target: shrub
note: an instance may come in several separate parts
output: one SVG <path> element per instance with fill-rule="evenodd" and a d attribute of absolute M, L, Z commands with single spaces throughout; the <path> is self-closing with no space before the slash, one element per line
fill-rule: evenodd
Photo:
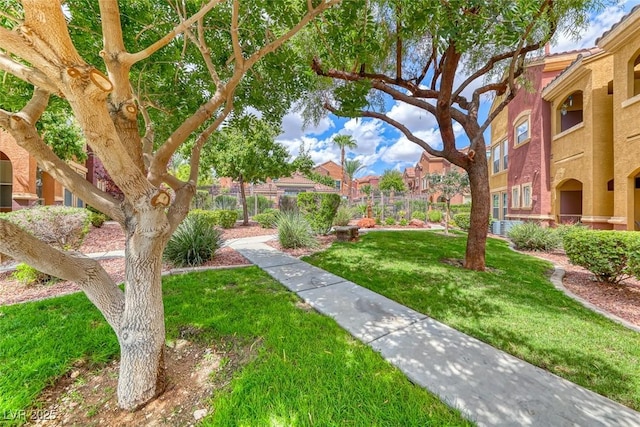
<path fill-rule="evenodd" d="M 224 210 L 235 210 L 237 207 L 237 198 L 233 196 L 225 195 L 219 195 L 215 197 L 214 204 L 215 209 Z"/>
<path fill-rule="evenodd" d="M 468 231 L 470 227 L 470 213 L 460 213 L 453 216 L 453 220 L 456 226 L 463 230 L 464 231 Z"/>
<path fill-rule="evenodd" d="M 64 250 L 77 250 L 80 246 L 89 229 L 89 211 L 82 208 L 74 208 L 62 206 L 43 206 L 27 209 L 23 209 L 4 214 L 4 218 L 16 224 L 44 242 Z"/>
<path fill-rule="evenodd" d="M 384 222 L 386 226 L 387 225 L 395 225 L 396 223 L 396 222 L 395 218 L 391 217 L 387 217 Z"/>
<path fill-rule="evenodd" d="M 197 215 L 190 215 L 179 225 L 167 244 L 163 256 L 164 260 L 178 267 L 203 265 L 202 264 L 212 259 L 216 250 L 222 245 L 221 232 L 211 226 L 210 218 L 204 215 Z"/>
<path fill-rule="evenodd" d="M 411 215 L 411 219 L 418 219 L 422 221 L 426 221 L 426 217 L 427 218 L 425 213 L 421 211 L 413 211 Z"/>
<path fill-rule="evenodd" d="M 310 225 L 314 233 L 319 234 L 327 234 L 330 230 L 341 200 L 339 194 L 329 193 L 314 193 L 308 192 L 298 194 L 298 208 L 300 212 Z"/>
<path fill-rule="evenodd" d="M 215 225 L 219 226 L 225 229 L 233 228 L 237 220 L 238 216 L 238 212 L 234 210 L 216 210 L 212 212 L 213 216 L 215 219 Z"/>
<path fill-rule="evenodd" d="M 557 230 L 552 228 L 544 227 L 534 222 L 526 222 L 514 225 L 508 232 L 507 235 L 514 244 L 517 249 L 537 251 L 550 251 L 556 249 L 561 245 L 562 241 L 561 237 Z"/>
<path fill-rule="evenodd" d="M 341 205 L 338 209 L 334 218 L 333 225 L 342 226 L 346 226 L 352 218 L 353 214 L 353 210 L 346 206 Z"/>
<path fill-rule="evenodd" d="M 21 283 L 26 286 L 30 286 L 36 284 L 46 284 L 51 283 L 57 280 L 55 277 L 39 271 L 33 267 L 24 263 L 21 263 L 16 266 L 16 269 L 12 275 L 13 278 L 17 280 Z"/>
<path fill-rule="evenodd" d="M 94 212 L 90 211 L 88 214 L 89 221 L 91 225 L 97 228 L 100 228 L 104 223 L 107 219 L 107 217 L 104 213 Z"/>
<path fill-rule="evenodd" d="M 443 215 L 441 211 L 437 210 L 430 210 L 427 215 L 429 222 L 431 222 L 438 223 L 442 221 Z M 422 218 L 418 218 L 416 219 L 420 219 Z"/>
<path fill-rule="evenodd" d="M 253 219 L 255 221 L 263 228 L 273 228 L 276 226 L 277 216 L 277 210 L 268 209 L 269 210 L 254 216 Z"/>
<path fill-rule="evenodd" d="M 276 224 L 278 231 L 278 238 L 280 245 L 284 248 L 289 248 L 293 249 L 297 248 L 316 247 L 317 243 L 309 224 L 303 216 L 296 212 L 284 212 L 278 215 Z"/>
<path fill-rule="evenodd" d="M 469 203 L 465 203 L 467 204 L 454 204 L 450 205 L 450 210 L 453 214 L 462 213 L 470 213 L 471 209 L 471 204 Z"/>
<path fill-rule="evenodd" d="M 406 217 L 406 211 L 402 210 L 399 210 L 397 214 L 399 220 L 407 218 Z"/>
<path fill-rule="evenodd" d="M 194 209 L 189 212 L 188 217 L 198 217 L 198 221 L 202 221 L 207 223 L 210 227 L 214 227 L 218 225 L 218 214 L 214 211 L 199 209 Z"/>
<path fill-rule="evenodd" d="M 258 207 L 258 213 L 264 213 L 268 210 L 272 210 L 273 206 L 273 201 L 262 195 L 257 195 Z"/>
<path fill-rule="evenodd" d="M 297 197 L 295 196 L 289 196 L 285 195 L 280 197 L 279 203 L 279 207 L 281 212 L 297 212 L 298 210 L 297 201 Z"/>
<path fill-rule="evenodd" d="M 564 248 L 571 263 L 581 266 L 593 273 L 599 282 L 618 283 L 631 276 L 640 277 L 640 233 L 613 231 L 603 231 L 575 228 L 564 236 Z"/>
<path fill-rule="evenodd" d="M 376 224 L 376 220 L 372 218 L 362 218 L 357 222 L 357 226 L 360 228 L 374 228 Z"/>
<path fill-rule="evenodd" d="M 408 223 L 407 219 L 404 218 L 399 221 L 399 225 L 403 226 L 407 226 L 408 224 Z"/>

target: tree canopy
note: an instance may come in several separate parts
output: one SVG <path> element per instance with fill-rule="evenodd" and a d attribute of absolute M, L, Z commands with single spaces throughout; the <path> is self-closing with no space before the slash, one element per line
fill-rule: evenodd
<path fill-rule="evenodd" d="M 318 78 L 316 95 L 307 97 L 306 118 L 316 120 L 330 111 L 339 116 L 371 118 L 385 122 L 431 155 L 444 158 L 468 172 L 473 200 L 471 223 L 465 261 L 466 268 L 483 270 L 489 208 L 489 186 L 483 133 L 496 115 L 506 107 L 522 84 L 526 60 L 552 39 L 558 30 L 576 32 L 586 22 L 591 9 L 601 6 L 604 2 L 597 0 L 498 0 L 494 1 L 468 0 L 431 1 L 423 0 L 352 0 L 327 13 L 317 27 L 321 34 L 310 41 L 309 60 Z M 425 112 L 434 116 L 443 144 L 430 144 L 390 113 L 392 105 L 400 103 Z M 479 117 L 480 102 L 488 97 L 499 97 L 499 101 L 488 117 Z M 464 150 L 455 145 L 459 135 L 464 135 L 469 144 Z"/>
<path fill-rule="evenodd" d="M 146 0 L 119 2 L 115 0 L 23 0 L 19 3 L 8 0 L 0 15 L 0 70 L 6 73 L 0 107 L 0 124 L 37 162 L 39 167 L 85 202 L 118 222 L 126 235 L 124 290 L 119 287 L 97 261 L 50 247 L 7 220 L 0 218 L 0 252 L 26 263 L 47 274 L 76 282 L 105 317 L 117 336 L 121 350 L 118 400 L 120 407 L 133 410 L 162 392 L 166 383 L 163 360 L 165 336 L 161 283 L 162 253 L 169 238 L 187 214 L 196 189 L 202 150 L 218 127 L 231 115 L 258 110 L 266 119 L 278 123 L 293 101 L 301 96 L 312 76 L 305 62 L 296 60 L 305 51 L 300 45 L 287 43 L 307 24 L 340 0 L 296 0 L 286 1 L 192 0 L 161 2 Z M 76 173 L 47 143 L 47 115 L 67 112 L 56 124 L 76 122 L 89 148 L 122 193 L 119 199 L 100 189 Z M 179 180 L 170 169 L 171 157 L 188 143 L 189 147 L 189 176 Z"/>
<path fill-rule="evenodd" d="M 406 186 L 403 180 L 402 174 L 398 170 L 392 169 L 385 170 L 380 178 L 378 188 L 383 191 L 389 191 L 402 192 L 406 190 Z"/>

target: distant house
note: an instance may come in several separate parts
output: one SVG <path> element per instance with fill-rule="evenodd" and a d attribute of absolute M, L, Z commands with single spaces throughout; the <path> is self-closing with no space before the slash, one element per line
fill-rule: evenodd
<path fill-rule="evenodd" d="M 6 212 L 39 204 L 46 205 L 63 204 L 69 206 L 84 207 L 84 202 L 38 167 L 36 160 L 26 150 L 19 146 L 10 134 L 0 128 L 0 212 Z M 85 165 L 70 161 L 68 165 L 83 177 L 87 178 L 87 169 Z"/>
<path fill-rule="evenodd" d="M 413 169 L 414 173 L 414 184 L 410 189 L 412 194 L 417 195 L 422 195 L 426 196 L 429 202 L 436 202 L 441 201 L 440 194 L 431 192 L 428 177 L 432 174 L 443 174 L 453 168 L 461 169 L 451 163 L 446 159 L 429 155 L 426 151 L 423 151 L 420 158 Z M 451 204 L 460 204 L 470 202 L 470 194 L 456 195 L 451 200 Z"/>
<path fill-rule="evenodd" d="M 368 186 L 374 190 L 377 190 L 378 188 L 380 177 L 375 175 L 368 175 L 360 178 L 354 179 L 354 188 L 355 190 L 352 198 L 359 199 L 367 195 L 363 192 L 363 187 Z"/>
<path fill-rule="evenodd" d="M 416 194 L 418 185 L 415 178 L 416 176 L 414 167 L 409 167 L 404 169 L 402 176 L 403 181 L 407 189 L 410 194 Z"/>
<path fill-rule="evenodd" d="M 343 184 L 343 174 L 342 167 L 336 163 L 332 161 L 328 161 L 316 166 L 312 170 L 317 173 L 323 176 L 331 177 L 334 181 L 334 185 L 337 190 L 343 195 L 348 195 L 348 182 Z M 348 176 L 346 179 L 348 180 Z"/>

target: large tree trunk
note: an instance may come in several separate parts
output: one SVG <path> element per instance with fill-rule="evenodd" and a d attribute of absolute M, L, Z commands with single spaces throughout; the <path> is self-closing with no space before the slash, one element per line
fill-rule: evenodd
<path fill-rule="evenodd" d="M 163 213 L 155 208 L 145 212 L 139 213 L 128 221 L 126 250 L 125 285 L 125 306 L 120 329 L 117 333 L 121 349 L 120 371 L 117 395 L 120 407 L 131 410 L 136 409 L 164 391 L 165 384 L 164 361 L 163 356 L 165 341 L 165 331 L 161 281 L 162 261 L 162 253 L 168 239 L 169 227 Z"/>
<path fill-rule="evenodd" d="M 486 243 L 489 223 L 490 205 L 490 193 L 488 175 L 488 168 L 485 154 L 483 149 L 476 155 L 474 160 L 467 171 L 469 176 L 472 199 L 472 205 L 470 219 L 470 228 L 468 234 L 465 260 L 464 267 L 468 269 L 483 271 L 485 268 L 485 259 Z"/>
<path fill-rule="evenodd" d="M 244 185 L 244 181 L 242 176 L 241 175 L 239 181 L 240 185 L 240 189 L 241 201 L 243 212 L 243 226 L 248 226 L 249 224 L 248 210 Z"/>

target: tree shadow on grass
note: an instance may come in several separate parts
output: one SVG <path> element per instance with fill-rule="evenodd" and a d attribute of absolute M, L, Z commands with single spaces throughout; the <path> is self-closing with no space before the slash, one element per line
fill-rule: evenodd
<path fill-rule="evenodd" d="M 637 384 L 633 382 L 628 374 L 617 365 L 608 360 L 594 355 L 592 351 L 575 349 L 576 348 L 566 349 L 561 346 L 544 346 L 536 345 L 525 336 L 502 329 L 490 328 L 485 332 L 493 338 L 489 344 L 508 349 L 510 353 L 519 358 L 524 359 L 539 367 L 586 388 L 636 410 L 640 410 L 640 398 Z"/>

